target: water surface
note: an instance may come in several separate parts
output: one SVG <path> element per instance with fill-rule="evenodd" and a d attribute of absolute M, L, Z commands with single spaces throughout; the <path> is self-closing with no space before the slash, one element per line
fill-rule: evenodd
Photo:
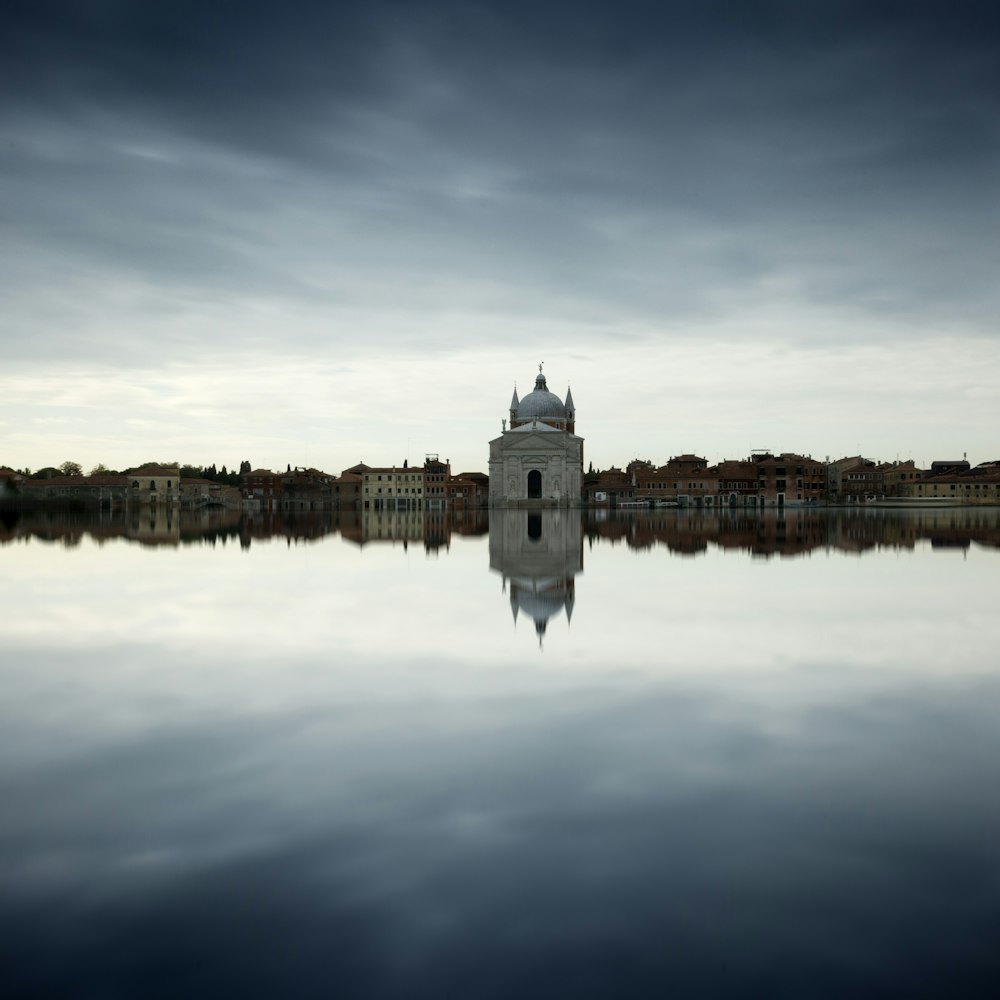
<path fill-rule="evenodd" d="M 582 518 L 578 512 L 443 515 L 148 518 L 4 518 L 0 545 L 0 965 L 7 995 L 86 997 L 269 996 L 430 997 L 811 996 L 992 996 L 1000 989 L 999 654 L 1000 511 L 787 512 L 784 517 L 673 512 Z"/>

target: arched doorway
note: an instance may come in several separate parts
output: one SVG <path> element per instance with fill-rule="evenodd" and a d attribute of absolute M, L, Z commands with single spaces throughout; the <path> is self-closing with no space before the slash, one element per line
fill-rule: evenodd
<path fill-rule="evenodd" d="M 540 499 L 542 495 L 542 477 L 539 470 L 532 470 L 528 473 L 527 482 L 527 495 L 529 499 Z"/>

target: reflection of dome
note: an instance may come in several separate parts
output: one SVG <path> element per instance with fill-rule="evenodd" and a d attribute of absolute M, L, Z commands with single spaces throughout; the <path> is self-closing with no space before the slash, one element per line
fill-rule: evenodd
<path fill-rule="evenodd" d="M 575 589 L 573 580 L 521 580 L 511 579 L 510 600 L 514 621 L 517 621 L 519 612 L 526 614 L 534 621 L 536 633 L 540 642 L 546 632 L 548 620 L 565 608 L 567 622 L 571 621 L 573 608 L 575 601 Z"/>
<path fill-rule="evenodd" d="M 558 396 L 548 390 L 544 375 L 539 372 L 535 382 L 535 389 L 521 400 L 517 407 L 517 420 L 524 420 L 550 417 L 566 418 L 566 408 Z"/>

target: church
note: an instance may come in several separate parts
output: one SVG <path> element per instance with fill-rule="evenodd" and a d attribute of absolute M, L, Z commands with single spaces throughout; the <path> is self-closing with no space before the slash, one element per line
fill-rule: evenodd
<path fill-rule="evenodd" d="M 502 421 L 502 435 L 490 441 L 489 476 L 490 507 L 577 506 L 581 503 L 583 468 L 583 439 L 575 434 L 575 407 L 570 389 L 564 401 L 548 390 L 541 363 L 533 391 L 519 401 L 515 387 L 509 411 L 509 428 L 506 419 Z"/>

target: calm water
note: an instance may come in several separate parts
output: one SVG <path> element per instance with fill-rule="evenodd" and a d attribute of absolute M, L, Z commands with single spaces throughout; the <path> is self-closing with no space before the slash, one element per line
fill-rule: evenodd
<path fill-rule="evenodd" d="M 1000 514 L 998 510 L 714 517 L 672 512 L 591 520 L 570 513 L 461 518 L 294 518 L 0 522 L 0 976 L 5 996 L 128 997 L 807 997 L 1000 996 Z"/>

